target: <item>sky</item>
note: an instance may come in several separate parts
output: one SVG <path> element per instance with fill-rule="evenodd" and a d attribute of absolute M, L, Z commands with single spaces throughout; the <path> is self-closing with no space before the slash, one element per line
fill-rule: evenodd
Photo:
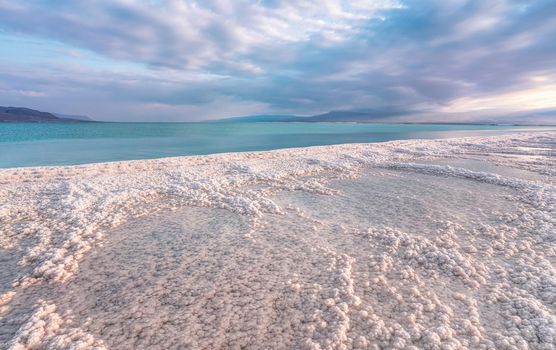
<path fill-rule="evenodd" d="M 0 106 L 22 106 L 57 113 L 85 115 L 98 120 L 129 121 L 196 121 L 242 115 L 277 114 L 310 115 L 340 110 L 362 111 L 387 120 L 462 122 L 488 121 L 509 122 L 556 123 L 556 0 L 519 1 L 503 0 L 355 0 L 351 1 L 331 0 L 210 0 L 200 1 L 178 0 L 0 0 Z"/>

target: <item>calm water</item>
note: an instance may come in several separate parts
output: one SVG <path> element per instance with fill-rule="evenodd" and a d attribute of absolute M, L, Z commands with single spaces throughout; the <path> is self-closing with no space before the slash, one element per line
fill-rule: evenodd
<path fill-rule="evenodd" d="M 185 155 L 196 155 L 225 152 L 267 150 L 283 148 L 334 144 L 375 142 L 404 139 L 494 135 L 534 129 L 556 129 L 554 128 L 475 125 L 420 125 L 396 124 L 317 123 L 76 123 L 43 124 L 31 123 L 0 123 L 0 167 L 9 167 L 51 165 L 66 165 L 110 161 L 154 158 Z"/>

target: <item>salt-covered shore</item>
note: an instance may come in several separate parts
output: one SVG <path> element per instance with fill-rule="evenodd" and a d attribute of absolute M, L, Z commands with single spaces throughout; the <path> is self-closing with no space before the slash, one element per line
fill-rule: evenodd
<path fill-rule="evenodd" d="M 237 153 L 59 167 L 4 169 L 0 171 L 0 349 L 136 349 L 171 348 L 216 349 L 227 348 L 318 349 L 556 349 L 556 132 L 532 132 L 513 135 L 462 139 L 397 141 L 378 144 L 340 145 L 248 153 Z"/>

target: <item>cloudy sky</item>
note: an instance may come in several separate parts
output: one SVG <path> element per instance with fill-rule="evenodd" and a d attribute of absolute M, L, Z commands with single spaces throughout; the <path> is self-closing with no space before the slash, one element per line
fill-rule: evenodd
<path fill-rule="evenodd" d="M 433 121 L 526 120 L 556 123 L 556 1 L 464 0 L 350 0 L 203 0 L 95 0 L 0 0 L 0 105 L 23 106 L 59 113 L 87 115 L 99 120 L 170 121 L 200 120 L 231 116 L 259 114 L 286 114 L 309 115 L 335 110 L 365 111 L 394 120 Z"/>

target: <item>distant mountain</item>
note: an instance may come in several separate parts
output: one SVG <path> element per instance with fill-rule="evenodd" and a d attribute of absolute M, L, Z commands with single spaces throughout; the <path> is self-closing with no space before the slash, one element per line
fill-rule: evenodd
<path fill-rule="evenodd" d="M 92 121 L 94 120 L 87 116 L 78 115 L 62 114 L 58 113 L 54 113 L 57 117 L 65 119 L 72 119 L 84 121 Z"/>
<path fill-rule="evenodd" d="M 305 118 L 304 121 L 309 122 L 366 122 L 375 121 L 387 117 L 394 115 L 393 113 L 389 112 L 378 112 L 374 111 L 370 112 L 346 111 L 332 111 L 326 113 Z"/>
<path fill-rule="evenodd" d="M 79 122 L 92 121 L 90 120 L 79 119 L 74 116 L 72 117 L 61 117 L 56 115 L 52 113 L 44 112 L 22 107 L 6 107 L 0 106 L 0 122 L 69 122 Z"/>
<path fill-rule="evenodd" d="M 375 122 L 391 116 L 400 115 L 396 112 L 372 111 L 365 112 L 347 111 L 332 111 L 327 113 L 311 116 L 276 115 L 256 115 L 250 116 L 234 117 L 217 120 L 217 122 Z"/>
<path fill-rule="evenodd" d="M 286 122 L 297 121 L 300 119 L 305 117 L 294 116 L 288 115 L 252 115 L 248 116 L 231 117 L 222 119 L 215 120 L 214 122 L 222 123 L 245 122 Z"/>
<path fill-rule="evenodd" d="M 431 124 L 471 124 L 494 125 L 502 124 L 515 125 L 556 125 L 556 109 L 530 111 L 496 116 L 488 116 L 480 117 L 476 116 L 471 118 L 465 114 L 450 114 L 444 115 L 422 114 L 417 117 L 410 118 L 412 111 L 391 109 L 393 110 L 368 109 L 370 110 L 350 111 L 332 111 L 322 114 L 310 116 L 280 115 L 257 115 L 234 117 L 222 119 L 214 121 L 220 123 L 249 122 L 343 122 L 370 123 L 408 123 Z"/>

